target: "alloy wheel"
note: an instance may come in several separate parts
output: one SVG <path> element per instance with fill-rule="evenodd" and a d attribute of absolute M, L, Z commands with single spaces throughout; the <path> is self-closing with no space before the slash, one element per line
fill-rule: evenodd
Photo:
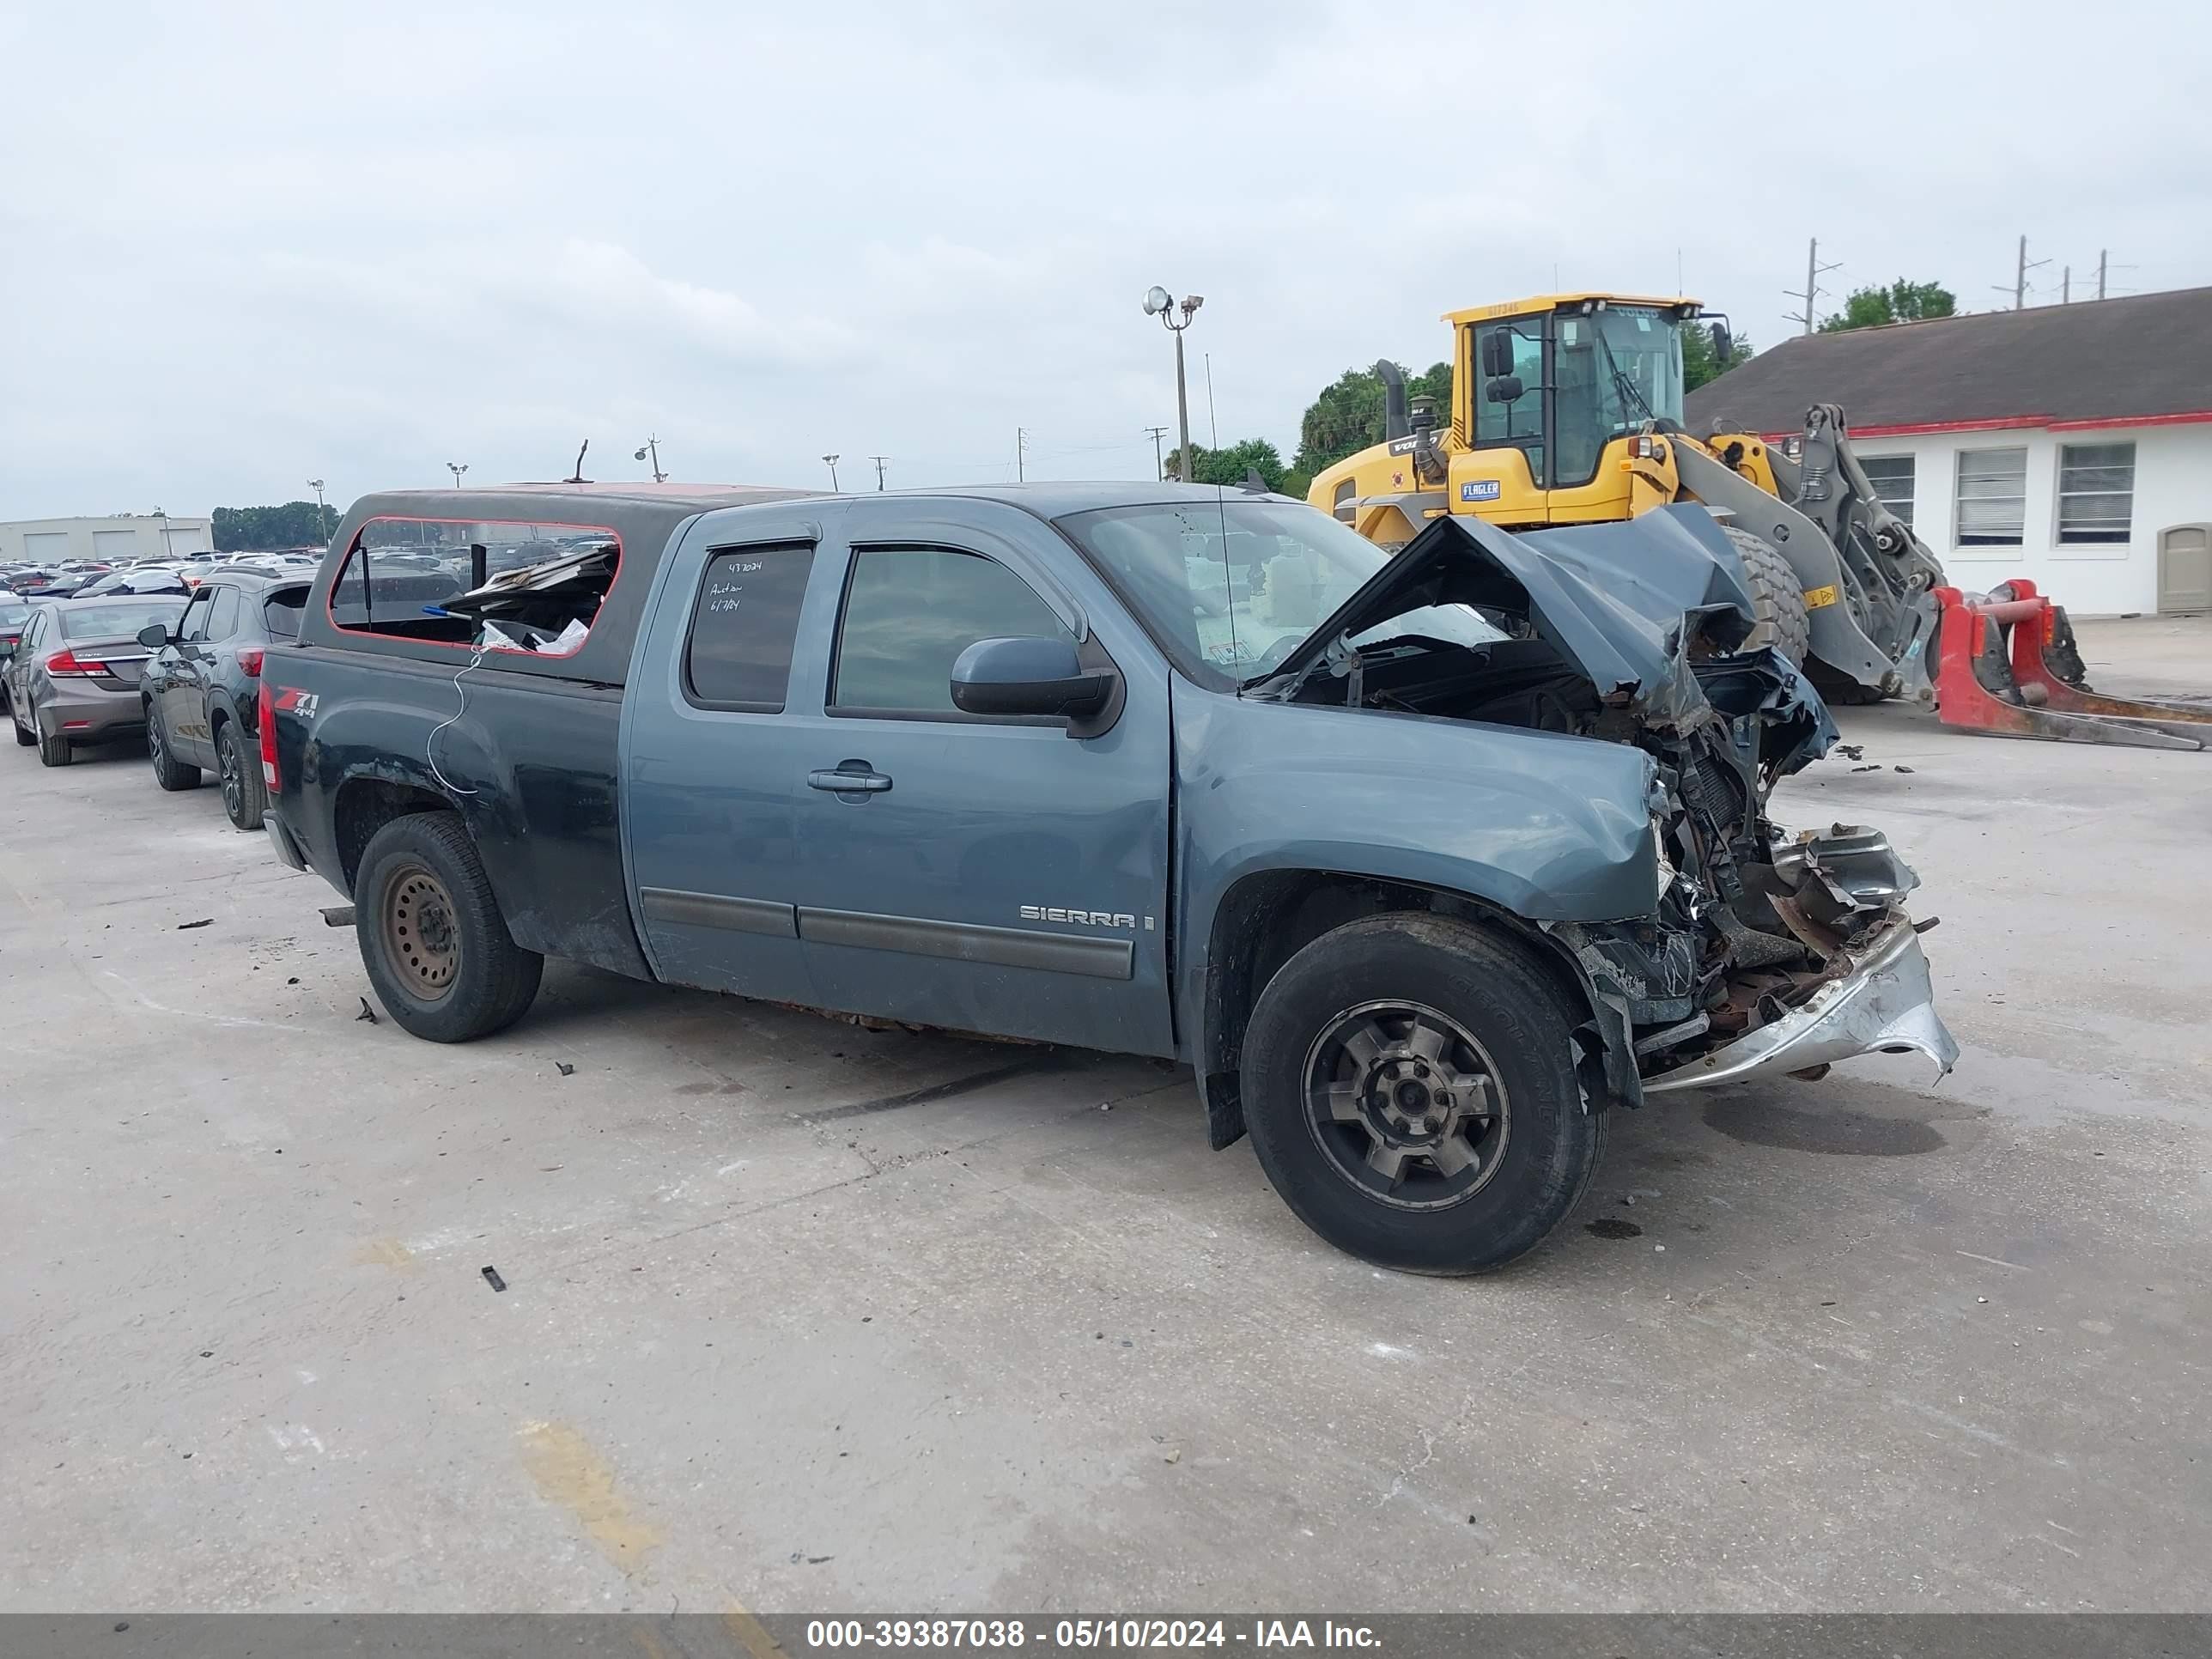
<path fill-rule="evenodd" d="M 1379 1202 L 1403 1209 L 1437 1209 L 1459 1203 L 1486 1186 L 1501 1167 L 1509 1131 L 1509 1102 L 1502 1079 L 1488 1052 L 1461 1024 L 1432 1007 L 1408 1001 L 1379 1001 L 1349 1008 L 1332 1019 L 1308 1051 L 1303 1074 L 1308 1127 L 1334 1172 Z"/>

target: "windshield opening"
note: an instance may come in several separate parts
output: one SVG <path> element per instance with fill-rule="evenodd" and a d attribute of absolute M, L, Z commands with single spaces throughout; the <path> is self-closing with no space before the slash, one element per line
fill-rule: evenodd
<path fill-rule="evenodd" d="M 1680 424 L 1683 413 L 1682 368 L 1678 323 L 1655 307 L 1611 306 L 1587 315 L 1562 314 L 1556 319 L 1555 352 L 1557 485 L 1587 484 L 1595 476 L 1605 444 L 1657 419 Z"/>
<path fill-rule="evenodd" d="M 1071 515 L 1056 522 L 1132 607 L 1154 639 L 1185 675 L 1201 684 L 1225 691 L 1272 671 L 1389 561 L 1389 554 L 1327 514 L 1302 503 L 1225 495 L 1220 501 L 1181 501 L 1104 509 Z M 1447 605 L 1408 610 L 1354 641 L 1364 646 L 1387 639 L 1420 638 L 1468 647 L 1505 637 L 1469 606 Z"/>

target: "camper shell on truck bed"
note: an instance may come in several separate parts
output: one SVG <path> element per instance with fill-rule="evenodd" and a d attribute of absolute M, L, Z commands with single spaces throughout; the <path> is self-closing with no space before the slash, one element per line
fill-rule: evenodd
<path fill-rule="evenodd" d="M 1217 1146 L 1249 1133 L 1278 1191 L 1322 1236 L 1373 1261 L 1437 1272 L 1492 1267 L 1528 1249 L 1570 1209 L 1596 1164 L 1607 1105 L 1718 1081 L 1818 1073 L 1854 1054 L 1911 1050 L 1952 1063 L 1905 897 L 1915 879 L 1878 832 L 1841 825 L 1792 839 L 1765 816 L 1771 787 L 1833 741 L 1826 711 L 1786 657 L 1745 648 L 1753 605 L 1725 535 L 1694 508 L 1522 537 L 1459 516 L 1434 520 L 1395 557 L 1299 501 L 1190 485 L 1051 484 L 857 495 L 547 487 L 377 495 L 355 507 L 314 587 L 301 640 L 264 663 L 263 745 L 276 853 L 349 895 L 370 984 L 404 1029 L 439 1042 L 484 1036 L 524 1016 L 547 955 L 672 983 L 944 1028 L 1188 1060 Z"/>
<path fill-rule="evenodd" d="M 310 693 L 333 717 L 317 723 L 316 770 L 344 780 L 317 811 L 292 811 L 268 821 L 281 857 L 307 863 L 348 892 L 362 849 L 398 805 L 460 806 L 490 873 L 510 932 L 525 948 L 648 978 L 623 885 L 617 784 L 621 695 L 658 568 L 690 521 L 715 508 L 797 500 L 812 492 L 745 486 L 526 483 L 494 488 L 379 492 L 356 501 L 342 523 L 309 593 L 297 648 L 313 658 Z M 476 571 L 440 570 L 437 559 L 467 556 L 474 547 L 526 546 L 549 535 L 576 538 L 610 536 L 618 549 L 615 570 L 580 647 L 564 654 L 498 648 L 477 655 L 464 625 L 412 638 L 388 629 L 414 626 L 426 605 L 466 590 Z M 471 732 L 497 732 L 497 743 L 472 743 L 465 732 L 446 755 L 446 778 L 471 762 L 486 772 L 450 790 L 427 765 L 426 729 L 463 708 L 462 671 Z M 426 716 L 411 722 L 392 718 L 395 698 Z"/>

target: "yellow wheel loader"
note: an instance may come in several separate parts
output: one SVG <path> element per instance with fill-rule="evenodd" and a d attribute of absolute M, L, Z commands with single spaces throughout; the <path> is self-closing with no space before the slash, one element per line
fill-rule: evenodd
<path fill-rule="evenodd" d="M 2212 731 L 2201 711 L 2090 696 L 2063 614 L 2023 581 L 1975 596 L 1950 586 L 1934 553 L 1881 504 L 1851 450 L 1844 411 L 1831 404 L 1811 407 L 1802 432 L 1778 448 L 1759 434 L 1721 430 L 1697 438 L 1683 428 L 1683 328 L 1707 327 L 1720 362 L 1733 351 L 1724 319 L 1703 319 L 1697 301 L 1577 292 L 1445 313 L 1453 331 L 1453 404 L 1447 421 L 1426 398 L 1407 404 L 1400 368 L 1378 362 L 1387 396 L 1386 440 L 1318 473 L 1308 500 L 1386 548 L 1409 542 L 1427 518 L 1469 514 L 1515 532 L 1624 520 L 1678 501 L 1703 503 L 1738 549 L 1760 624 L 1749 643 L 1772 644 L 1800 665 L 1832 702 L 1866 702 L 1903 695 L 1942 706 L 1947 721 L 2019 734 L 2197 749 Z M 2051 672 L 2023 686 L 2010 668 L 2024 653 L 2008 636 L 2016 619 Z M 1991 701 L 2016 711 L 2002 717 L 1968 717 Z M 1935 657 L 1948 650 L 1959 660 L 1946 665 L 1942 692 Z"/>

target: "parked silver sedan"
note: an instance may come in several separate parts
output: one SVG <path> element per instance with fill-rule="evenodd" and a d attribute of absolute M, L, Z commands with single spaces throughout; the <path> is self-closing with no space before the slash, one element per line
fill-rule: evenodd
<path fill-rule="evenodd" d="M 146 722 L 137 683 L 149 653 L 136 635 L 150 623 L 173 624 L 185 608 L 183 598 L 118 596 L 103 599 L 62 600 L 34 607 L 18 647 L 0 672 L 0 684 L 18 744 L 38 747 L 42 764 L 62 767 L 75 759 L 75 744 L 143 733 Z"/>

